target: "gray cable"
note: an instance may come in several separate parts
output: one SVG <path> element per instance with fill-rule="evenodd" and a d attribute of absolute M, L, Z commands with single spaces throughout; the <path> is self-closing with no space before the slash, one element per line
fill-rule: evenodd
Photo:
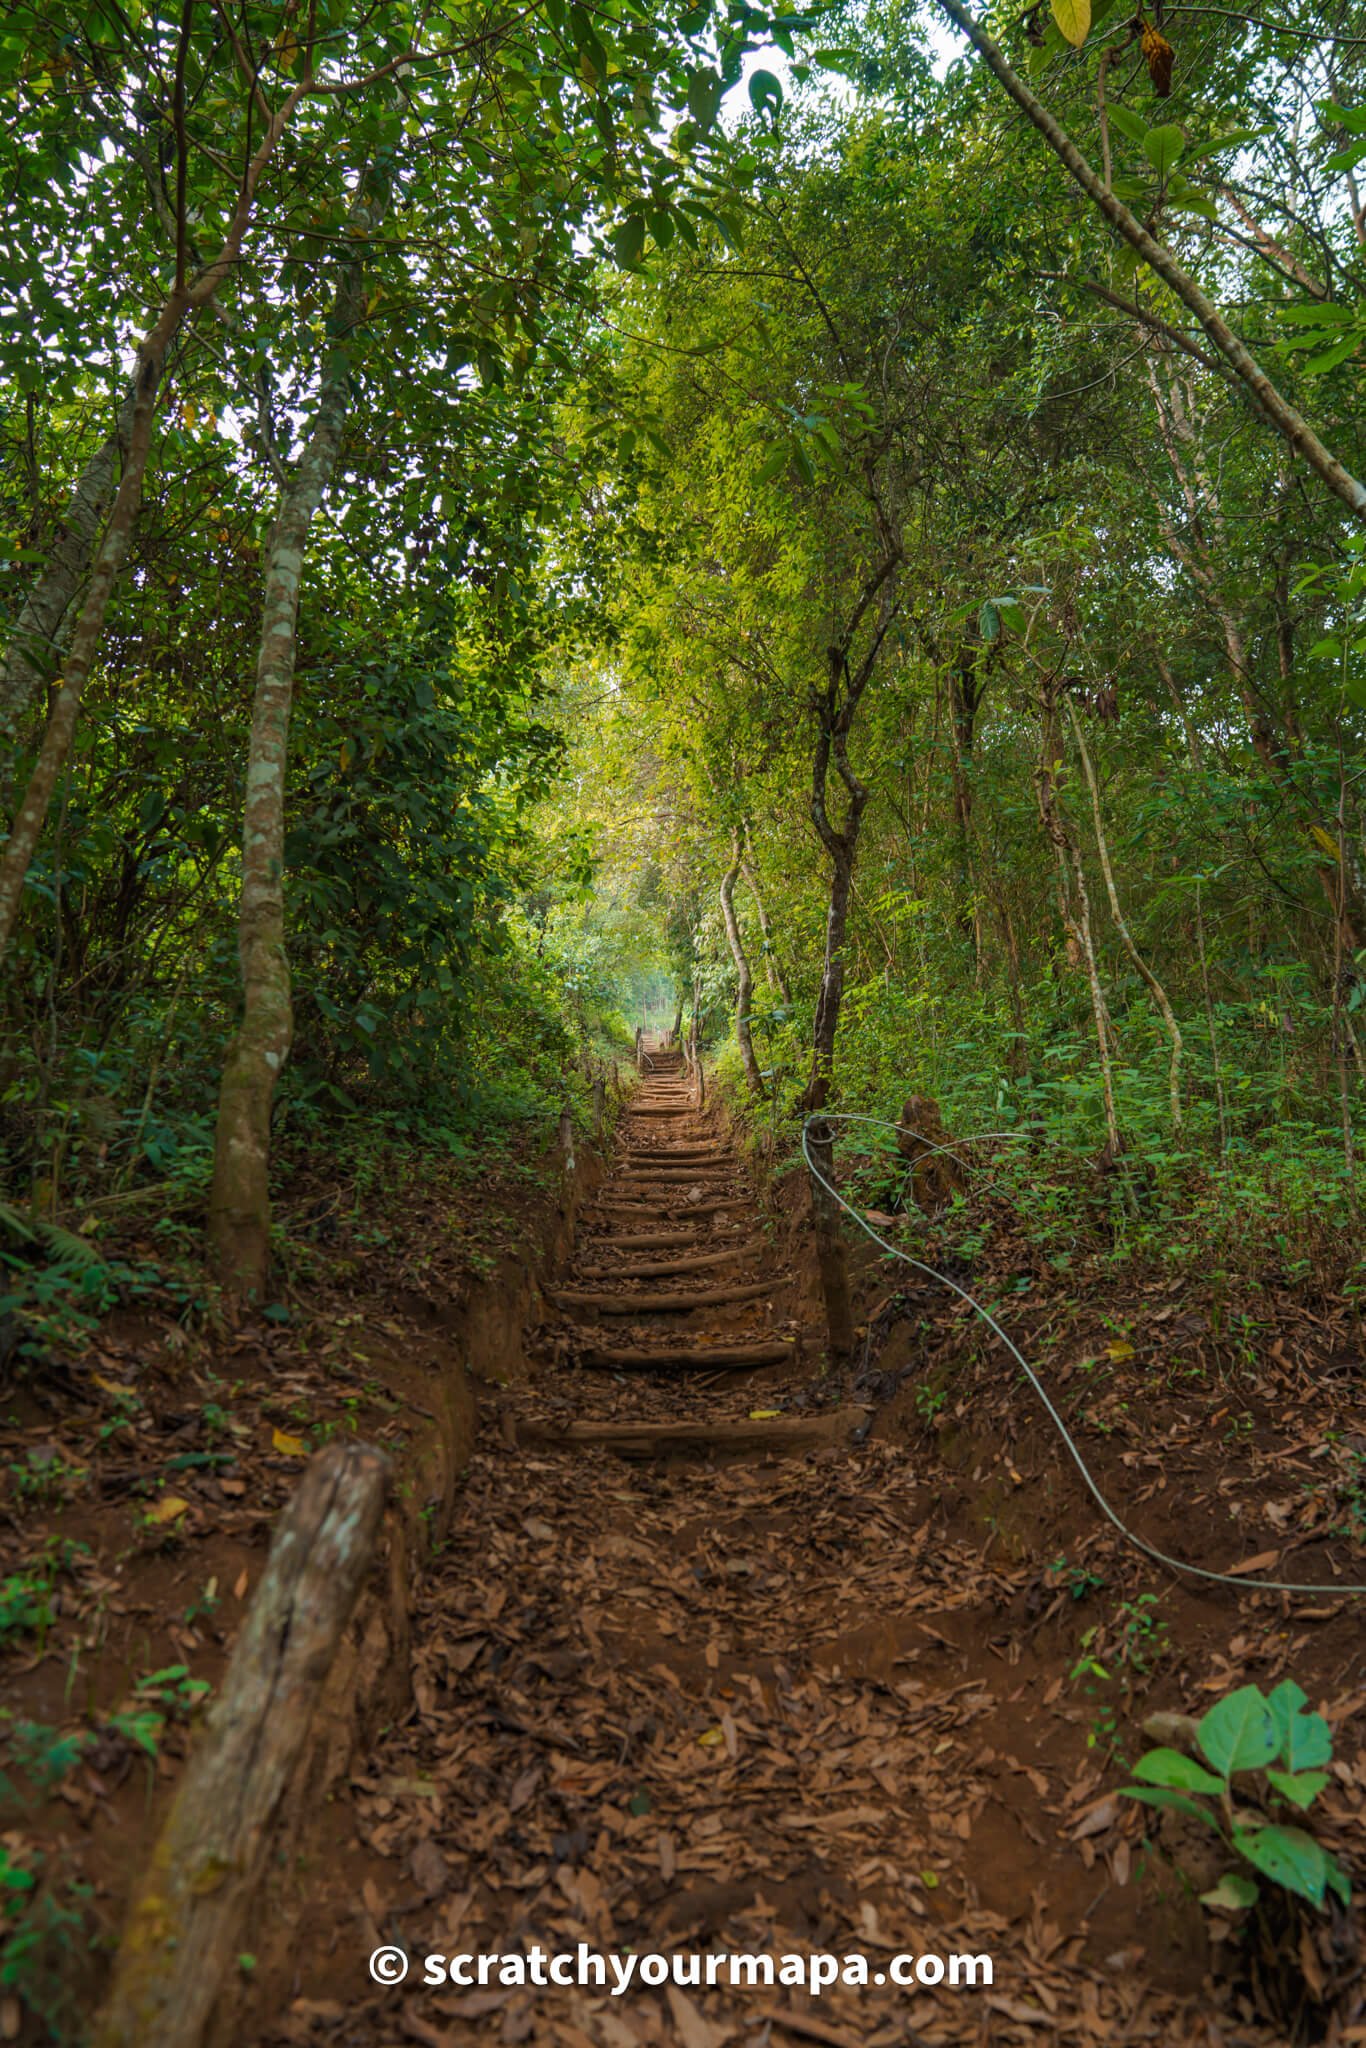
<path fill-rule="evenodd" d="M 1129 1544 L 1171 1570 L 1239 1589 L 1348 1597 L 1366 1594 L 1366 1585 L 1331 1585 L 1282 1582 L 1218 1572 L 1171 1557 L 1128 1529 L 1106 1499 L 1088 1468 L 1075 1441 L 1035 1371 L 996 1319 L 956 1281 L 883 1239 L 825 1177 L 811 1157 L 808 1140 L 812 1123 L 859 1122 L 894 1131 L 911 1128 L 891 1121 L 847 1113 L 821 1111 L 805 1117 L 802 1128 L 802 1154 L 813 1177 L 872 1240 L 891 1256 L 901 1260 L 953 1291 L 977 1313 L 1017 1361 L 1064 1442 L 1087 1487 L 1106 1518 Z M 957 1143 L 971 1143 L 973 1139 L 959 1139 Z"/>

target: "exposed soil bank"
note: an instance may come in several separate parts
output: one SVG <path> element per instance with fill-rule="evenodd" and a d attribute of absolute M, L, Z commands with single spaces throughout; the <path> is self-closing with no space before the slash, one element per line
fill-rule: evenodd
<path fill-rule="evenodd" d="M 393 1183 L 348 1216 L 338 1214 L 337 1191 L 292 1190 L 290 1272 L 283 1313 L 247 1324 L 228 1338 L 196 1335 L 147 1306 L 112 1317 L 76 1365 L 53 1359 L 26 1368 L 7 1394 L 4 1432 L 13 1459 L 50 1431 L 51 1455 L 11 1507 L 2 1570 L 48 1578 L 52 1613 L 44 1633 L 6 1637 L 8 1727 L 32 1723 L 38 1734 L 8 1743 L 4 1824 L 10 1857 L 39 1872 L 44 1935 L 16 1988 L 0 1998 L 5 2039 L 74 2038 L 97 2005 L 133 1879 L 146 1864 L 193 1737 L 192 1687 L 217 1686 L 262 1568 L 273 1525 L 314 1445 L 339 1435 L 375 1441 L 389 1456 L 394 1477 L 376 1565 L 330 1675 L 301 1769 L 281 1812 L 274 1870 L 290 1859 L 309 1818 L 379 1730 L 412 1702 L 412 1612 L 424 1566 L 446 1535 L 475 1437 L 481 1389 L 513 1385 L 526 1375 L 524 1332 L 542 1318 L 542 1293 L 571 1244 L 575 1213 L 602 1171 L 594 1152 L 582 1147 L 569 1178 L 559 1156 L 489 1173 L 476 1191 L 436 1169 L 419 1188 Z M 81 1743 L 79 1758 L 47 1798 L 31 1754 L 62 1740 Z M 231 2034 L 246 1974 L 223 1991 L 221 2037 Z"/>

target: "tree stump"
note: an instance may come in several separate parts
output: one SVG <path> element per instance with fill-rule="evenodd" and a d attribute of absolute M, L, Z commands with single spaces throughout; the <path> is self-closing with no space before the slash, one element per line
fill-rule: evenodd
<path fill-rule="evenodd" d="M 934 1214 L 946 1206 L 954 1195 L 963 1191 L 963 1176 L 957 1160 L 942 1148 L 950 1144 L 936 1100 L 927 1096 L 914 1093 L 904 1101 L 898 1122 L 897 1150 L 910 1167 L 910 1190 L 913 1201 L 927 1214 Z"/>

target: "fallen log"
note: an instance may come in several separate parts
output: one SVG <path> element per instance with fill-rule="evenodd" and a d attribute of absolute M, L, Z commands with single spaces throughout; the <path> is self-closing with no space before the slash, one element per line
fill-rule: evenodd
<path fill-rule="evenodd" d="M 303 1748 L 317 1699 L 375 1553 L 389 1462 L 370 1445 L 333 1443 L 314 1455 L 276 1528 L 266 1568 L 248 1611 L 219 1693 L 190 1757 L 146 1875 L 135 1897 L 116 1957 L 112 1989 L 93 2033 L 93 2048 L 198 2048 L 228 1971 L 236 1965 L 244 1922 L 269 1849 L 271 1824 Z"/>
<path fill-rule="evenodd" d="M 717 1422 L 633 1423 L 576 1422 L 562 1427 L 520 1419 L 515 1427 L 519 1444 L 535 1447 L 603 1448 L 625 1458 L 649 1458 L 688 1450 L 757 1451 L 772 1450 L 785 1455 L 848 1440 L 873 1412 L 865 1407 L 846 1407 L 810 1416 L 788 1415 L 762 1420 L 744 1419 Z"/>
<path fill-rule="evenodd" d="M 761 1247 L 753 1242 L 688 1257 L 648 1263 L 630 1267 L 585 1267 L 580 1269 L 578 1277 L 585 1280 L 630 1280 L 667 1278 L 714 1267 L 757 1252 Z M 628 1246 L 632 1240 L 617 1240 Z"/>
<path fill-rule="evenodd" d="M 686 1293 L 628 1296 L 617 1293 L 570 1290 L 559 1290 L 550 1296 L 557 1304 L 575 1308 L 589 1308 L 600 1314 L 628 1316 L 686 1312 L 695 1308 L 736 1305 L 754 1300 L 773 1293 L 777 1282 L 766 1281 L 733 1288 L 710 1289 L 690 1294 Z"/>
<path fill-rule="evenodd" d="M 794 1357 L 794 1345 L 783 1341 L 764 1341 L 744 1344 L 689 1347 L 682 1346 L 656 1350 L 640 1348 L 613 1350 L 593 1346 L 579 1352 L 578 1363 L 586 1368 L 610 1370 L 674 1370 L 739 1369 L 788 1362 Z"/>

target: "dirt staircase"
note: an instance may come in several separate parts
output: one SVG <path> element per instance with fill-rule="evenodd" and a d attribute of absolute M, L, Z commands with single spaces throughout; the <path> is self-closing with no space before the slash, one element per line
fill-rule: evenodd
<path fill-rule="evenodd" d="M 336 1851 L 309 1885 L 296 2001 L 260 2043 L 501 2048 L 807 2048 L 1036 2048 L 1111 2040 L 1205 2046 L 1200 1957 L 1178 1953 L 1172 1922 L 1128 1891 L 1128 1848 L 1113 1832 L 1107 1773 L 1090 1758 L 1084 1712 L 1059 1699 L 1063 1678 L 1018 1618 L 1039 1567 L 945 1528 L 934 1479 L 901 1442 L 861 1440 L 820 1371 L 819 1332 L 801 1329 L 791 1276 L 765 1234 L 754 1192 L 713 1116 L 698 1111 L 677 1056 L 655 1054 L 621 1121 L 614 1168 L 585 1217 L 533 1380 L 498 1397 L 503 1426 L 480 1439 L 450 1540 L 422 1582 L 413 1619 L 415 1706 L 377 1742 L 330 1815 Z M 860 1953 L 870 1970 L 867 1988 L 801 1989 L 540 1987 L 512 1976 L 426 1988 L 422 1957 L 573 1951 L 581 1941 L 602 1952 Z M 892 1953 L 993 1955 L 996 1982 L 971 1994 L 895 1986 L 883 1968 Z M 403 1988 L 365 1986 L 360 1958 L 387 1942 L 418 1959 Z M 1146 1952 L 1162 1959 L 1162 1983 L 1132 1965 Z"/>

